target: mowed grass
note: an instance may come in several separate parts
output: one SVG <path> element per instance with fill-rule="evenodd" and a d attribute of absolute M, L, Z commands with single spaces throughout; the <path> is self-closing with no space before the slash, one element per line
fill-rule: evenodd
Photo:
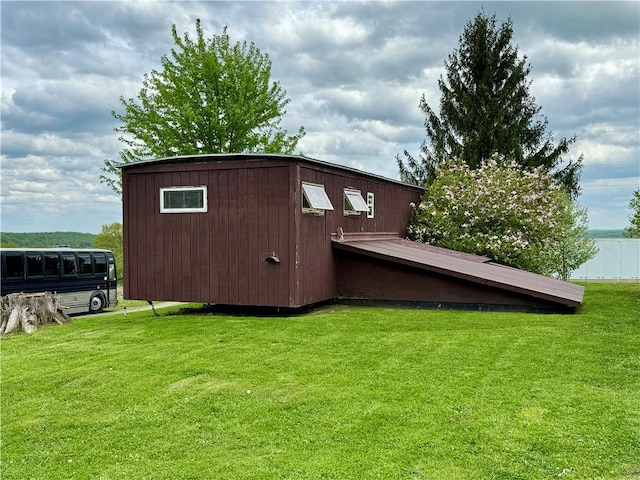
<path fill-rule="evenodd" d="M 1 479 L 625 479 L 640 478 L 640 284 L 593 285 L 588 284 L 583 308 L 577 315 L 551 315 L 411 310 L 334 306 L 288 318 L 181 314 L 178 309 L 160 310 L 160 318 L 145 312 L 76 319 L 68 325 L 47 327 L 31 335 L 20 334 L 1 340 Z"/>

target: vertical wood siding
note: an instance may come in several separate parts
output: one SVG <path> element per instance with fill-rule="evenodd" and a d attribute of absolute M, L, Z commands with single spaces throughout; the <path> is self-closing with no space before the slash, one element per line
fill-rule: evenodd
<path fill-rule="evenodd" d="M 131 299 L 188 301 L 223 304 L 277 306 L 288 305 L 290 299 L 288 254 L 292 237 L 289 198 L 289 167 L 277 167 L 151 172 L 126 175 L 124 198 L 126 283 L 125 295 Z M 208 213 L 160 214 L 159 192 L 161 187 L 206 185 L 208 190 Z M 281 264 L 268 263 L 264 260 L 271 251 L 281 258 Z"/>
<path fill-rule="evenodd" d="M 403 235 L 411 212 L 410 203 L 419 200 L 420 190 L 361 173 L 347 171 L 291 157 L 275 160 L 253 158 L 249 161 L 207 161 L 188 163 L 151 164 L 128 167 L 123 171 L 125 296 L 132 299 L 188 301 L 219 304 L 296 307 L 337 297 L 336 261 L 331 246 L 331 235 L 341 228 L 346 232 L 395 232 Z M 208 190 L 208 213 L 160 214 L 160 188 L 175 186 L 195 186 L 206 185 Z M 323 184 L 335 209 L 322 216 L 302 214 L 302 181 Z M 366 201 L 367 191 L 375 194 L 375 217 L 370 220 L 364 212 L 359 216 L 344 216 L 343 211 L 343 190 L 348 187 L 359 189 Z M 265 262 L 266 256 L 275 253 L 280 260 L 279 264 Z"/>
<path fill-rule="evenodd" d="M 392 182 L 385 181 L 366 174 L 344 173 L 338 170 L 313 166 L 300 167 L 300 182 L 308 182 L 324 185 L 326 192 L 334 207 L 334 211 L 328 211 L 322 216 L 301 213 L 301 199 L 297 206 L 297 214 L 301 219 L 301 240 L 297 243 L 300 250 L 300 267 L 298 271 L 299 288 L 296 297 L 298 305 L 304 305 L 337 297 L 336 263 L 330 240 L 331 235 L 341 228 L 346 232 L 393 232 L 405 236 L 407 223 L 412 213 L 411 202 L 418 202 L 420 198 L 420 190 Z M 365 211 L 358 216 L 345 216 L 343 209 L 343 194 L 345 188 L 354 188 L 360 190 L 366 202 L 367 192 L 374 192 L 374 218 L 367 218 Z"/>

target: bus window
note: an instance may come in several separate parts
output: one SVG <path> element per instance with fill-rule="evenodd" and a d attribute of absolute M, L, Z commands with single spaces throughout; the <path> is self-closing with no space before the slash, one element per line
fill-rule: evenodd
<path fill-rule="evenodd" d="M 21 253 L 15 253 L 7 252 L 5 257 L 6 261 L 6 272 L 7 278 L 24 278 L 24 268 L 23 257 Z"/>
<path fill-rule="evenodd" d="M 106 258 L 104 253 L 93 253 L 94 271 L 95 274 L 107 274 L 107 269 Z"/>
<path fill-rule="evenodd" d="M 77 263 L 75 255 L 70 253 L 66 254 L 66 252 L 63 256 L 63 271 L 64 275 L 77 275 Z"/>
<path fill-rule="evenodd" d="M 91 274 L 92 270 L 91 257 L 89 253 L 78 253 L 78 261 L 79 265 L 78 266 L 79 274 Z"/>
<path fill-rule="evenodd" d="M 109 262 L 108 267 L 108 279 L 112 281 L 116 281 L 117 280 L 117 276 L 115 263 L 111 262 Z"/>
<path fill-rule="evenodd" d="M 26 254 L 27 266 L 27 277 L 43 276 L 43 256 L 39 253 L 32 252 Z"/>
<path fill-rule="evenodd" d="M 61 272 L 59 255 L 55 253 L 47 253 L 44 258 L 45 262 L 45 274 L 48 276 L 52 276 L 59 277 Z"/>

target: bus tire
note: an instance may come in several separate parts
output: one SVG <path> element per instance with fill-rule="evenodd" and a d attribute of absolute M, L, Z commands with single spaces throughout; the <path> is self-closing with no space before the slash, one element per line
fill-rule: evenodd
<path fill-rule="evenodd" d="M 106 304 L 106 300 L 103 294 L 98 293 L 93 295 L 90 300 L 89 307 L 90 313 L 99 313 L 105 308 Z"/>

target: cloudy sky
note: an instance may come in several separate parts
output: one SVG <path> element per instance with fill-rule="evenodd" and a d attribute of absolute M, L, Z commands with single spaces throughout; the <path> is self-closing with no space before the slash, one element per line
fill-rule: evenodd
<path fill-rule="evenodd" d="M 437 82 L 444 71 L 444 59 L 456 48 L 464 25 L 482 9 L 502 21 L 512 17 L 515 42 L 531 65 L 531 93 L 549 121 L 548 128 L 556 138 L 578 136 L 569 158 L 584 154 L 581 203 L 589 209 L 590 228 L 622 228 L 628 225 L 628 204 L 633 191 L 640 186 L 640 2 L 435 2 L 419 1 L 323 2 L 247 2 L 125 1 L 43 2 L 1 1 L 1 230 L 7 232 L 50 231 L 99 232 L 102 225 L 122 220 L 121 199 L 98 181 L 104 159 L 117 159 L 121 146 L 113 129 L 117 124 L 110 111 L 120 108 L 119 97 L 135 97 L 142 86 L 142 75 L 160 67 L 160 58 L 172 49 L 171 24 L 175 24 L 179 33 L 193 32 L 196 18 L 200 18 L 206 34 L 220 33 L 226 24 L 232 41 L 251 41 L 272 59 L 272 79 L 280 82 L 291 102 L 283 126 L 293 134 L 302 124 L 308 133 L 298 146 L 306 156 L 350 166 L 397 179 L 395 156 L 406 149 L 415 155 L 426 135 L 418 103 L 423 92 L 432 107 L 437 108 L 440 97 Z"/>

